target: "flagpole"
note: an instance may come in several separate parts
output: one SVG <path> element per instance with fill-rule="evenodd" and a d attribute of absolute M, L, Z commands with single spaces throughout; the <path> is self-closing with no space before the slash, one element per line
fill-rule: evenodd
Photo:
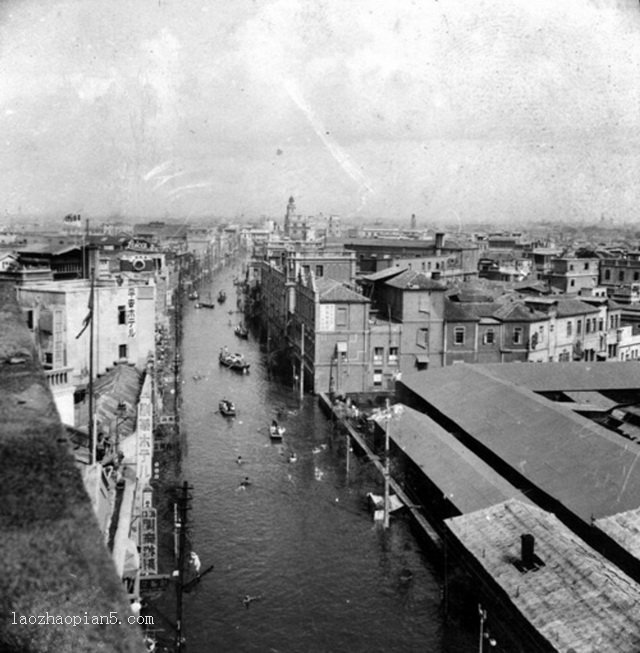
<path fill-rule="evenodd" d="M 95 268 L 91 266 L 90 296 L 89 301 L 91 307 L 89 319 L 90 319 L 89 362 L 89 417 L 88 421 L 89 441 L 91 449 L 92 464 L 96 464 L 96 458 L 97 444 L 95 435 L 94 420 L 94 405 L 93 388 L 94 366 L 93 362 L 94 336 L 94 296 Z"/>

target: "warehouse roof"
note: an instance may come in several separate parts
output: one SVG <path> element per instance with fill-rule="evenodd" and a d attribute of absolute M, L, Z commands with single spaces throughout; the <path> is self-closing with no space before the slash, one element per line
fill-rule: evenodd
<path fill-rule="evenodd" d="M 520 491 L 505 480 L 488 465 L 465 447 L 452 435 L 427 416 L 407 406 L 403 406 L 403 411 L 390 425 L 390 437 L 442 492 L 453 505 L 462 513 L 472 512 L 504 501 L 514 497 L 524 501 L 529 501 Z"/>
<path fill-rule="evenodd" d="M 553 374 L 554 368 L 564 366 L 555 363 L 546 365 L 504 364 L 500 366 L 460 365 L 404 376 L 398 385 L 408 388 L 449 419 L 480 445 L 500 456 L 503 461 L 534 485 L 553 497 L 585 521 L 635 509 L 640 505 L 640 474 L 630 474 L 630 461 L 640 455 L 640 446 L 575 413 L 563 405 L 541 397 L 528 388 L 500 378 L 495 368 L 543 370 Z M 621 367 L 626 364 L 602 363 L 591 368 Z M 604 375 L 603 379 L 613 383 L 614 376 Z"/>
<path fill-rule="evenodd" d="M 482 568 L 501 587 L 521 613 L 557 651 L 598 651 L 635 652 L 640 650 L 640 589 L 636 583 L 603 557 L 588 547 L 553 515 L 533 506 L 511 499 L 505 503 L 445 521 L 449 528 Z M 520 559 L 521 535 L 527 533 L 535 537 L 535 554 L 545 564 L 523 574 L 514 563 Z"/>

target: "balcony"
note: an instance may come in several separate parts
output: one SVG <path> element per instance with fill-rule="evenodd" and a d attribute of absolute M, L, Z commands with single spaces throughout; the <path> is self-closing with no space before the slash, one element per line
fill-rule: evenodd
<path fill-rule="evenodd" d="M 73 368 L 69 367 L 64 368 L 60 368 L 48 370 L 44 370 L 44 373 L 47 379 L 49 386 L 53 390 L 59 388 L 67 387 L 71 385 L 69 379 Z"/>

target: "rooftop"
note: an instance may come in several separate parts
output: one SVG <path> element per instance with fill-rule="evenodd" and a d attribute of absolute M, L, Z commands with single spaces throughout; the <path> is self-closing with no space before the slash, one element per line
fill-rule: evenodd
<path fill-rule="evenodd" d="M 400 387 L 406 387 L 447 418 L 484 450 L 492 451 L 517 474 L 558 501 L 585 522 L 638 508 L 640 504 L 640 474 L 631 474 L 630 462 L 640 455 L 640 446 L 573 412 L 569 407 L 537 395 L 533 390 L 599 390 L 640 386 L 636 368 L 626 363 L 607 362 L 598 364 L 557 363 L 541 365 L 532 364 L 458 365 L 403 376 Z"/>
<path fill-rule="evenodd" d="M 634 653 L 640 650 L 640 589 L 636 583 L 601 556 L 587 546 L 554 516 L 532 505 L 512 500 L 489 508 L 447 520 L 449 528 L 482 568 L 503 590 L 521 613 L 549 642 L 558 651 L 571 652 L 615 651 L 619 653 Z M 527 533 L 535 537 L 535 553 L 545 565 L 523 573 L 512 563 L 520 559 L 521 535 Z"/>
<path fill-rule="evenodd" d="M 402 414 L 394 419 L 389 431 L 390 437 L 397 445 L 426 475 L 461 513 L 471 512 L 500 503 L 510 498 L 517 498 L 522 501 L 529 501 L 525 496 L 488 465 L 459 442 L 456 438 L 427 416 L 407 406 L 403 406 Z"/>

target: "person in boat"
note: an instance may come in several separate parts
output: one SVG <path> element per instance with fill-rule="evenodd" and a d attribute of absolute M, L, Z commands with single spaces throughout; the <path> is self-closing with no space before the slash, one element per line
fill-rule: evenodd
<path fill-rule="evenodd" d="M 239 488 L 241 489 L 245 489 L 251 485 L 251 483 L 248 476 L 241 481 Z"/>
<path fill-rule="evenodd" d="M 236 461 L 238 465 L 242 465 L 244 461 L 243 460 L 241 455 L 239 455 Z"/>
<path fill-rule="evenodd" d="M 293 463 L 297 461 L 297 455 L 295 452 L 291 451 L 288 458 L 289 463 Z"/>

